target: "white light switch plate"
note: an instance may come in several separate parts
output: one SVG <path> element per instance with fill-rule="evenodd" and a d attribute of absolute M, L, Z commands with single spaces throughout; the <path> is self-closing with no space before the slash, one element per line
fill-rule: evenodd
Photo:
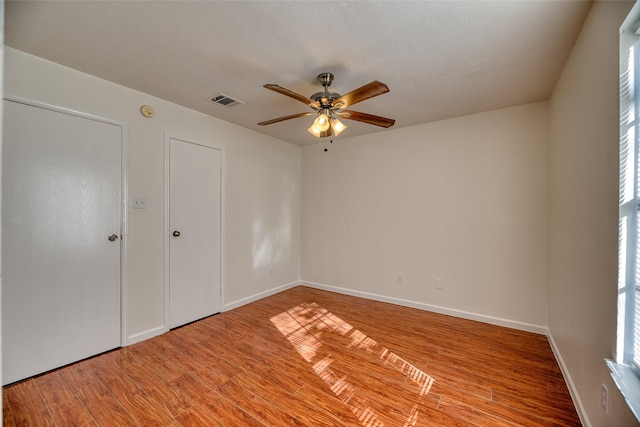
<path fill-rule="evenodd" d="M 146 198 L 142 197 L 133 197 L 132 202 L 132 207 L 135 209 L 146 209 Z"/>

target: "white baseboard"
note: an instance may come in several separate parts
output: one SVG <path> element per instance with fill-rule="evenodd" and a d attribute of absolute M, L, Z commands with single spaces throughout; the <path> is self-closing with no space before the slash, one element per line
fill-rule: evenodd
<path fill-rule="evenodd" d="M 222 311 L 227 311 L 280 292 L 299 285 L 300 281 L 294 281 L 247 297 L 224 305 Z M 128 336 L 126 342 L 122 344 L 125 346 L 132 345 L 146 340 L 162 334 L 169 331 L 169 328 L 162 326 L 157 327 Z"/>
<path fill-rule="evenodd" d="M 583 427 L 593 427 L 589 420 L 577 390 L 565 363 L 563 359 L 560 351 L 550 331 L 548 331 L 547 335 L 551 348 L 558 363 L 570 393 L 573 402 Z"/>
<path fill-rule="evenodd" d="M 229 303 L 224 304 L 223 311 L 228 311 L 233 309 L 261 299 L 270 296 L 288 289 L 292 288 L 301 284 L 299 281 L 295 281 L 261 292 Z"/>
<path fill-rule="evenodd" d="M 155 328 L 144 331 L 128 336 L 127 341 L 124 345 L 130 345 L 138 343 L 162 334 L 168 331 L 170 329 L 160 326 Z"/>
<path fill-rule="evenodd" d="M 390 303 L 402 306 L 420 309 L 428 311 L 481 322 L 540 334 L 544 335 L 548 335 L 548 328 L 545 326 L 501 318 L 480 314 L 434 305 L 392 297 L 360 291 L 329 285 L 302 280 L 300 284 L 314 288 L 384 302 Z"/>

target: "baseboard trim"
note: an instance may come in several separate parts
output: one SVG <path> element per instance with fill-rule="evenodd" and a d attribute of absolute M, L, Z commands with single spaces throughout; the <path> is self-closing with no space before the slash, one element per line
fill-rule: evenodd
<path fill-rule="evenodd" d="M 553 353 L 558 363 L 573 402 L 583 427 L 592 427 L 581 399 L 560 351 L 549 329 L 547 336 Z"/>
<path fill-rule="evenodd" d="M 223 305 L 223 311 L 228 311 L 242 306 L 261 299 L 278 293 L 288 289 L 292 288 L 301 284 L 299 281 L 293 281 L 277 287 L 258 293 L 252 295 L 229 303 Z"/>
<path fill-rule="evenodd" d="M 329 285 L 302 280 L 300 284 L 305 286 L 353 296 L 399 305 L 452 316 L 481 322 L 535 333 L 543 335 L 548 335 L 548 328 L 544 326 L 496 317 L 455 309 L 429 304 L 382 295 Z"/>
<path fill-rule="evenodd" d="M 127 341 L 125 345 L 130 345 L 138 343 L 154 337 L 162 334 L 168 331 L 169 329 L 162 326 L 154 328 L 144 331 L 128 336 Z"/>
<path fill-rule="evenodd" d="M 247 297 L 227 304 L 223 305 L 222 311 L 227 311 L 272 295 L 293 287 L 300 285 L 300 281 L 294 281 Z M 128 336 L 124 346 L 132 345 L 146 340 L 162 334 L 168 332 L 170 329 L 163 326 L 157 327 Z"/>

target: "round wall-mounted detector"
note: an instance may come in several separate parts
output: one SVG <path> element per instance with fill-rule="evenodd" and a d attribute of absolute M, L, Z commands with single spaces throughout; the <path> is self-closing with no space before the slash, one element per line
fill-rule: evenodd
<path fill-rule="evenodd" d="M 147 105 L 142 105 L 140 108 L 140 110 L 141 114 L 145 117 L 150 118 L 154 116 L 154 110 L 151 106 Z"/>

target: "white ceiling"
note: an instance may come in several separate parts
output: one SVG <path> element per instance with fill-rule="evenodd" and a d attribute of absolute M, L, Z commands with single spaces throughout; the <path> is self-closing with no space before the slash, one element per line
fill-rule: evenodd
<path fill-rule="evenodd" d="M 261 87 L 266 83 L 274 83 L 307 96 L 322 90 L 315 77 L 323 71 L 336 74 L 331 90 L 343 94 L 376 79 L 389 85 L 390 92 L 354 105 L 349 109 L 397 119 L 392 129 L 473 113 L 548 99 L 592 3 L 577 1 L 517 1 L 6 1 L 5 6 L 5 43 L 9 46 L 298 145 L 320 142 L 305 131 L 314 117 L 303 117 L 266 126 L 256 126 L 259 121 L 311 110 L 299 101 Z M 386 130 L 379 127 L 343 119 L 348 128 L 339 139 Z M 231 108 L 212 103 L 209 99 L 221 92 L 245 103 Z"/>

